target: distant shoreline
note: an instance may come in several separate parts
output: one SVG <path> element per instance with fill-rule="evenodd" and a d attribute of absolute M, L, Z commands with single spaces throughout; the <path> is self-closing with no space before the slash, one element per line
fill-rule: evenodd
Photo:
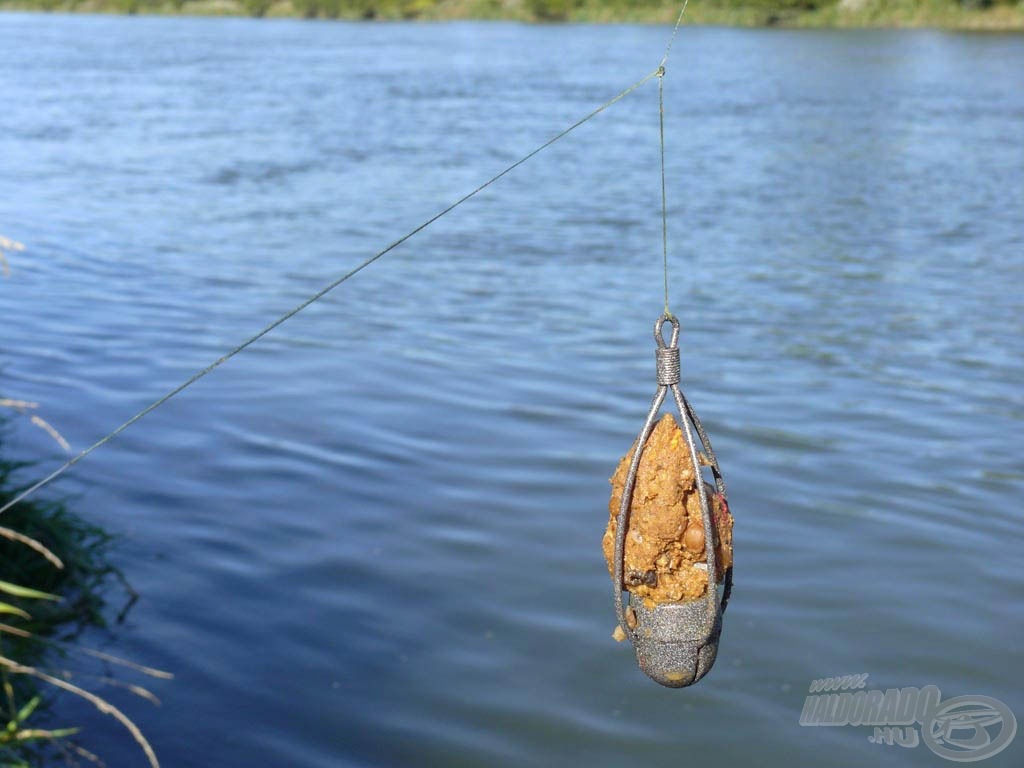
<path fill-rule="evenodd" d="M 504 20 L 531 23 L 630 23 L 661 24 L 674 22 L 679 6 L 672 4 L 627 7 L 614 0 L 415 0 L 0 0 L 0 12 L 46 12 L 139 15 L 250 17 L 394 21 Z M 814 10 L 773 10 L 760 3 L 745 5 L 718 2 L 706 5 L 696 0 L 687 9 L 685 24 L 761 28 L 910 29 L 925 28 L 959 31 L 1024 32 L 1024 0 L 1016 5 L 996 4 L 987 8 L 965 7 L 956 0 L 897 0 L 883 3 L 878 0 L 847 0 L 837 3 L 826 2 Z"/>

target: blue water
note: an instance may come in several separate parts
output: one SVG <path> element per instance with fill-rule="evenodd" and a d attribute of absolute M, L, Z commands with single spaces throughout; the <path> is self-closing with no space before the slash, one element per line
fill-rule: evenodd
<path fill-rule="evenodd" d="M 138 721 L 166 766 L 527 766 L 582 765 L 936 766 L 931 751 L 869 744 L 870 728 L 802 728 L 797 721 L 813 678 L 869 672 L 869 688 L 938 685 L 944 694 L 996 696 L 1024 718 L 1022 530 L 1024 375 L 1024 37 L 912 32 L 797 32 L 683 28 L 665 82 L 672 307 L 684 322 L 683 385 L 707 426 L 724 469 L 736 522 L 736 582 L 716 669 L 692 690 L 662 690 L 637 671 L 629 648 L 614 643 L 610 584 L 600 549 L 611 469 L 638 432 L 654 387 L 651 327 L 662 305 L 656 84 L 650 83 L 347 283 L 80 464 L 56 486 L 78 514 L 122 537 L 112 557 L 142 596 L 123 625 L 82 640 L 177 675 L 153 686 L 162 708 L 104 689 Z M 0 233 L 27 244 L 1 283 L 3 395 L 31 399 L 79 450 L 236 343 L 656 67 L 669 33 L 664 27 L 368 24 L 0 14 Z M 87 726 L 80 740 L 113 765 L 142 765 L 141 754 L 112 720 L 65 700 L 54 717 Z M 49 438 L 23 420 L 3 444 L 11 457 L 62 460 Z M 1019 766 L 1024 749 L 1020 739 L 984 766 Z"/>

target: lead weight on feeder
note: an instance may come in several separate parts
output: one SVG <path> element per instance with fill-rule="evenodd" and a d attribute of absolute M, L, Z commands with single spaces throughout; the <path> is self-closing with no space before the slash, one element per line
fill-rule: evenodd
<path fill-rule="evenodd" d="M 710 617 L 704 600 L 659 604 L 651 608 L 645 607 L 643 600 L 638 600 L 632 607 L 637 619 L 636 628 L 631 633 L 638 663 L 642 671 L 653 680 L 664 686 L 675 688 L 685 687 L 697 682 L 707 674 L 716 659 L 722 624 L 720 612 Z M 712 593 L 717 591 L 709 587 Z"/>

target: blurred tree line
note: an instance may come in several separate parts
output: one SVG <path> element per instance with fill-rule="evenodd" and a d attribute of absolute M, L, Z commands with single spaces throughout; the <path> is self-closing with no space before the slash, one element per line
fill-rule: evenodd
<path fill-rule="evenodd" d="M 888 0 L 781 0 L 699 0 L 690 4 L 689 10 L 700 12 L 698 8 L 721 12 L 722 18 L 729 18 L 730 10 L 745 18 L 770 23 L 801 13 L 830 10 L 842 10 L 854 13 L 886 12 L 893 6 L 903 6 L 909 10 L 916 6 L 948 6 L 952 9 L 961 8 L 980 10 L 998 5 L 1013 6 L 1021 5 L 1021 0 Z M 632 15 L 653 16 L 651 12 L 663 7 L 672 11 L 679 8 L 679 2 L 658 0 L 523 0 L 532 16 L 539 20 L 557 21 L 571 19 L 578 11 L 606 9 L 607 15 L 628 18 Z"/>
<path fill-rule="evenodd" d="M 298 16 L 309 18 L 368 19 L 446 19 L 465 18 L 555 22 L 568 20 L 670 22 L 675 20 L 681 0 L 0 0 L 0 8 L 55 10 L 104 10 L 131 14 L 165 12 Z M 686 14 L 692 23 L 712 23 L 751 26 L 779 24 L 806 24 L 818 26 L 907 25 L 961 26 L 965 17 L 988 10 L 1003 14 L 1003 22 L 1013 28 L 1024 28 L 1024 0 L 692 0 Z"/>
<path fill-rule="evenodd" d="M 438 17 L 517 18 L 546 22 L 566 21 L 572 19 L 672 19 L 680 6 L 678 0 L 467 0 L 327 0 L 290 0 L 296 13 L 309 18 L 421 18 Z M 695 0 L 687 12 L 707 13 L 713 18 L 731 19 L 758 24 L 781 23 L 800 15 L 818 12 L 839 11 L 871 17 L 891 12 L 895 6 L 910 13 L 917 7 L 927 7 L 933 11 L 966 9 L 983 10 L 997 5 L 1018 6 L 1023 0 Z M 275 0 L 239 0 L 250 15 L 263 16 L 269 11 Z M 172 0 L 180 7 L 189 0 Z M 137 3 L 141 0 L 118 0 L 118 2 Z"/>

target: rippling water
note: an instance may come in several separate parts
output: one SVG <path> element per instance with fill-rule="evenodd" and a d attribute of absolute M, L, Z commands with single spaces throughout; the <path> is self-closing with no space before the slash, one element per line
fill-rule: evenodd
<path fill-rule="evenodd" d="M 651 325 L 661 308 L 656 86 L 645 87 L 376 264 L 81 464 L 60 486 L 79 514 L 124 537 L 115 557 L 142 596 L 125 627 L 92 642 L 176 673 L 159 710 L 130 705 L 167 766 L 550 765 L 938 765 L 931 751 L 868 744 L 869 728 L 801 728 L 797 721 L 811 679 L 867 671 L 875 688 L 937 684 L 945 695 L 994 695 L 1024 717 L 1022 546 L 1024 321 L 1024 38 L 931 33 L 743 31 L 683 28 L 670 63 L 666 100 L 673 306 L 684 322 L 684 386 L 708 427 L 727 475 L 736 522 L 736 582 L 716 670 L 693 690 L 664 691 L 640 675 L 628 648 L 614 643 L 610 586 L 600 549 L 611 469 L 638 431 L 654 388 Z M 3 394 L 40 400 L 46 415 L 79 449 L 285 310 L 657 66 L 668 33 L 664 27 L 368 24 L 2 15 L 0 19 L 0 232 L 28 244 L 1 285 Z M 112 766 L 140 764 L 134 746 L 103 718 L 65 704 Z M 55 456 L 45 436 L 25 425 L 4 446 L 19 457 Z M 1020 766 L 1021 743 L 984 763 Z"/>

